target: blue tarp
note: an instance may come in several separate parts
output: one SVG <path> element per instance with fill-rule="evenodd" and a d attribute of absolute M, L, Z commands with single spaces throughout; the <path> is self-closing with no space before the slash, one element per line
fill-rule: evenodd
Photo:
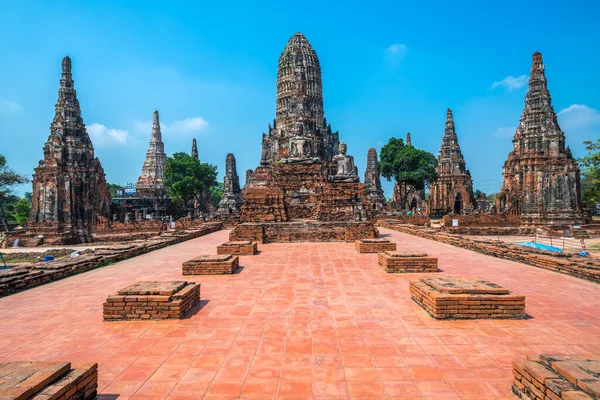
<path fill-rule="evenodd" d="M 529 247 L 541 250 L 545 250 L 555 252 L 562 252 L 562 249 L 555 247 L 547 245 L 534 242 L 518 242 L 517 245 L 520 245 L 525 247 Z"/>

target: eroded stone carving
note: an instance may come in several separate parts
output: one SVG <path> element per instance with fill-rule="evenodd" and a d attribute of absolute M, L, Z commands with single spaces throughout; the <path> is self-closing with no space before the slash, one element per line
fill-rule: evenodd
<path fill-rule="evenodd" d="M 354 164 L 354 160 L 353 156 L 346 155 L 347 150 L 347 146 L 344 142 L 340 142 L 339 147 L 339 154 L 333 157 L 332 162 L 336 167 L 336 171 L 335 175 L 330 176 L 329 179 L 332 182 L 336 182 L 355 183 L 359 182 L 358 171 L 357 167 Z"/>

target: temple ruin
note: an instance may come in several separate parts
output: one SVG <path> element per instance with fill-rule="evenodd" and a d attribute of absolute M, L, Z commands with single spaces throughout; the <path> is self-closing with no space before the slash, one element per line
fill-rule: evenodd
<path fill-rule="evenodd" d="M 503 186 L 496 200 L 497 211 L 520 216 L 521 225 L 532 225 L 549 224 L 559 226 L 580 222 L 583 218 L 580 191 L 579 169 L 569 147 L 565 147 L 565 134 L 559 127 L 556 114 L 553 109 L 545 75 L 545 69 L 541 53 L 537 52 L 533 54 L 528 90 L 525 99 L 525 106 L 513 140 L 513 150 L 509 154 L 503 168 Z"/>
<path fill-rule="evenodd" d="M 110 197 L 105 178 L 105 174 L 100 162 L 94 155 L 94 148 L 84 125 L 71 71 L 71 60 L 66 56 L 62 61 L 62 73 L 55 112 L 55 116 L 50 126 L 50 135 L 43 148 L 44 156 L 33 174 L 32 207 L 27 225 L 28 233 L 34 236 L 42 235 L 44 244 L 66 244 L 92 242 L 92 227 L 97 216 L 108 216 L 110 212 Z"/>
<path fill-rule="evenodd" d="M 470 171 L 466 168 L 466 164 L 459 145 L 453 119 L 452 110 L 448 108 L 446 119 L 445 131 L 439 152 L 437 169 L 438 179 L 431 185 L 428 199 L 430 215 L 442 215 L 450 213 L 458 214 L 462 212 L 466 212 L 471 211 L 474 207 L 473 185 Z"/>
<path fill-rule="evenodd" d="M 151 138 L 144 163 L 142 167 L 142 173 L 139 177 L 136 186 L 136 191 L 139 196 L 147 197 L 148 196 L 158 196 L 165 193 L 164 180 L 164 173 L 166 162 L 166 155 L 164 151 L 164 145 L 162 138 L 158 111 L 154 111 Z"/>
<path fill-rule="evenodd" d="M 380 212 L 383 211 L 386 205 L 386 200 L 381 186 L 380 173 L 378 162 L 378 156 L 375 148 L 370 148 L 368 151 L 366 168 L 364 178 L 364 182 L 366 190 L 367 200 L 372 210 Z"/>
<path fill-rule="evenodd" d="M 226 164 L 223 188 L 223 193 L 218 207 L 217 214 L 221 215 L 226 214 L 234 214 L 239 215 L 240 210 L 242 203 L 242 197 L 238 173 L 237 175 L 237 170 L 235 156 L 230 152 L 226 157 Z"/>
<path fill-rule="evenodd" d="M 320 62 L 316 53 L 303 35 L 297 33 L 291 37 L 280 56 L 278 66 L 276 110 L 276 117 L 272 127 L 262 135 L 262 152 L 260 164 L 253 172 L 244 188 L 240 222 L 231 233 L 230 240 L 282 241 L 313 240 L 349 240 L 376 236 L 376 231 L 370 221 L 371 216 L 365 186 L 360 183 L 353 157 L 346 154 L 347 146 L 339 141 L 339 134 L 333 131 L 324 116 Z"/>

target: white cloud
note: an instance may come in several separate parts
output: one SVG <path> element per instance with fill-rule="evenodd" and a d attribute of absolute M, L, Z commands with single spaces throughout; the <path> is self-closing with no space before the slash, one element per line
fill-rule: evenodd
<path fill-rule="evenodd" d="M 491 86 L 492 90 L 500 86 L 504 87 L 506 90 L 511 91 L 518 89 L 527 85 L 528 81 L 528 75 L 522 75 L 517 77 L 509 76 L 501 80 L 502 81 L 494 82 Z"/>
<path fill-rule="evenodd" d="M 497 130 L 493 133 L 494 136 L 504 138 L 509 137 L 513 137 L 516 132 L 517 127 L 502 127 L 502 128 L 495 129 Z"/>
<path fill-rule="evenodd" d="M 557 115 L 561 129 L 567 133 L 571 131 L 582 131 L 595 132 L 600 131 L 600 112 L 597 110 L 585 105 L 574 104 L 560 111 Z"/>
<path fill-rule="evenodd" d="M 160 122 L 162 134 L 184 135 L 201 132 L 210 124 L 202 117 L 193 117 L 175 121 L 171 123 Z M 152 121 L 135 121 L 133 123 L 135 130 L 141 133 L 150 134 L 152 127 Z"/>
<path fill-rule="evenodd" d="M 4 100 L 0 99 L 0 111 L 14 113 L 23 111 L 20 105 L 15 102 L 7 100 Z"/>
<path fill-rule="evenodd" d="M 408 53 L 408 50 L 406 45 L 397 43 L 391 45 L 385 49 L 385 52 L 388 57 L 392 57 L 397 60 L 404 58 Z"/>
<path fill-rule="evenodd" d="M 87 131 L 91 138 L 93 144 L 97 146 L 114 145 L 120 145 L 125 144 L 128 140 L 129 136 L 129 132 L 127 130 L 115 129 L 111 129 L 101 124 L 97 123 L 93 123 L 86 126 Z"/>

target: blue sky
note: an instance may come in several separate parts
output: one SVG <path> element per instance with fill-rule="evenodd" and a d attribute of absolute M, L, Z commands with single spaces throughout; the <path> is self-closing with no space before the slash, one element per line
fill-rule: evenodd
<path fill-rule="evenodd" d="M 40 159 L 54 113 L 60 74 L 60 60 L 69 54 L 83 117 L 109 182 L 124 184 L 138 180 L 149 139 L 152 111 L 160 110 L 166 152 L 190 151 L 193 136 L 197 138 L 201 160 L 217 165 L 223 173 L 226 153 L 234 152 L 242 183 L 247 169 L 256 167 L 260 159 L 261 134 L 275 117 L 277 59 L 290 36 L 299 31 L 305 34 L 321 59 L 326 117 L 355 158 L 362 178 L 368 147 L 380 148 L 391 137 L 403 137 L 410 130 L 414 145 L 437 155 L 444 130 L 446 108 L 453 109 L 458 138 L 476 188 L 491 193 L 501 188 L 501 168 L 512 145 L 511 141 L 523 107 L 532 52 L 542 51 L 554 107 L 575 157 L 583 155 L 582 141 L 600 137 L 599 23 L 600 1 L 488 1 L 372 2 L 283 2 L 226 2 L 90 1 L 3 1 L 0 5 L 0 151 L 16 171 L 30 175 Z M 386 196 L 391 196 L 391 184 L 384 181 Z M 30 189 L 30 185 L 19 188 L 19 194 Z"/>

